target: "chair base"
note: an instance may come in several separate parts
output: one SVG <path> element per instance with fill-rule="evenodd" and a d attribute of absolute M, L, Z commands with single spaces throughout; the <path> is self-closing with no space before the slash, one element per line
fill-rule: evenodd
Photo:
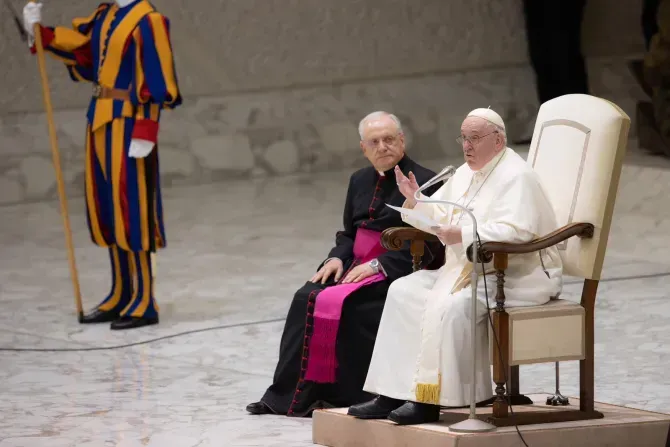
<path fill-rule="evenodd" d="M 507 417 L 499 418 L 492 416 L 487 416 L 484 420 L 498 427 L 508 427 L 518 425 L 518 426 L 536 424 L 540 424 L 600 419 L 604 418 L 604 414 L 598 411 L 562 410 L 560 411 L 531 411 L 520 413 L 511 414 Z"/>
<path fill-rule="evenodd" d="M 520 394 L 516 395 L 513 395 L 508 398 L 509 401 L 512 406 L 528 405 L 532 405 L 534 404 L 533 400 L 528 397 L 528 396 Z"/>
<path fill-rule="evenodd" d="M 569 399 L 558 392 L 552 396 L 548 396 L 546 401 L 546 405 L 557 406 L 565 406 L 569 405 Z"/>
<path fill-rule="evenodd" d="M 529 405 L 533 405 L 534 403 L 532 399 L 525 395 L 520 394 L 516 394 L 508 397 L 508 402 L 513 406 Z M 476 405 L 477 408 L 488 407 L 492 406 L 495 400 L 496 400 L 496 396 L 494 396 L 487 400 L 479 402 Z M 454 407 L 448 407 L 442 406 L 441 409 L 446 410 L 450 410 L 462 408 L 463 409 L 469 408 L 469 404 L 468 406 Z"/>

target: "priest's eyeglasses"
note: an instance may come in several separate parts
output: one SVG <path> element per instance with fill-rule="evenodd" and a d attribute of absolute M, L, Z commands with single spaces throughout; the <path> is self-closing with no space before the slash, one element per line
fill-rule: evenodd
<path fill-rule="evenodd" d="M 379 147 L 382 142 L 385 144 L 390 146 L 395 144 L 398 140 L 398 135 L 392 136 L 394 135 L 388 135 L 381 138 L 377 138 L 365 140 L 363 140 L 366 145 L 371 147 L 375 147 L 375 148 Z"/>
<path fill-rule="evenodd" d="M 498 131 L 497 130 L 482 136 L 477 136 L 467 137 L 463 135 L 460 135 L 456 140 L 459 144 L 463 145 L 465 142 L 469 142 L 472 146 L 475 146 L 479 144 L 483 138 L 492 134 L 498 133 Z"/>

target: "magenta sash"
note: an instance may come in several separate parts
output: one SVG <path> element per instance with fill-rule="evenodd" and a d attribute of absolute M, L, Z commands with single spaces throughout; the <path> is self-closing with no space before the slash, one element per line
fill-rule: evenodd
<path fill-rule="evenodd" d="M 357 283 L 339 284 L 324 289 L 317 295 L 314 312 L 313 332 L 309 342 L 307 370 L 304 379 L 320 383 L 335 383 L 337 362 L 336 355 L 336 341 L 344 300 L 353 292 L 364 286 L 384 280 L 385 276 L 380 273 L 371 276 Z M 381 245 L 381 233 L 375 231 L 359 228 L 356 234 L 354 246 L 354 266 L 368 262 L 386 251 Z"/>

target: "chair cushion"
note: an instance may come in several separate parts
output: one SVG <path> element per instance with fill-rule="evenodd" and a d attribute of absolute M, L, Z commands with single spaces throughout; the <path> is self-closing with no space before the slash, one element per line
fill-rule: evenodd
<path fill-rule="evenodd" d="M 562 299 L 557 299 L 540 306 L 520 307 L 506 309 L 509 316 L 509 366 L 518 365 L 583 359 L 585 354 L 585 310 L 579 303 Z M 494 339 L 491 343 L 492 355 L 498 355 Z"/>
<path fill-rule="evenodd" d="M 584 310 L 580 303 L 564 299 L 553 299 L 543 305 L 535 306 L 521 307 L 505 308 L 506 312 L 510 315 L 510 319 L 517 318 L 545 318 L 551 315 L 573 315 L 577 313 L 582 314 Z"/>

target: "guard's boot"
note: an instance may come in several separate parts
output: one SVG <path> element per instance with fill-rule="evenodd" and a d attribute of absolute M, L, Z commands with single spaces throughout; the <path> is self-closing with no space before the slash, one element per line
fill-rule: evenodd
<path fill-rule="evenodd" d="M 115 244 L 109 248 L 109 252 L 112 274 L 112 285 L 110 293 L 107 296 L 95 309 L 81 318 L 80 323 L 84 324 L 108 322 L 113 321 L 119 317 L 121 310 L 127 306 L 130 301 L 132 294 L 132 285 L 130 269 L 130 263 L 128 255 L 125 251 L 120 250 Z"/>
<path fill-rule="evenodd" d="M 132 297 L 129 303 L 121 312 L 119 318 L 112 322 L 111 327 L 112 330 L 119 330 L 136 328 L 156 324 L 159 322 L 158 313 L 158 306 L 154 298 L 152 266 L 149 252 L 144 251 L 130 253 L 132 264 L 132 269 L 135 273 L 136 279 L 136 286 L 133 291 Z"/>

